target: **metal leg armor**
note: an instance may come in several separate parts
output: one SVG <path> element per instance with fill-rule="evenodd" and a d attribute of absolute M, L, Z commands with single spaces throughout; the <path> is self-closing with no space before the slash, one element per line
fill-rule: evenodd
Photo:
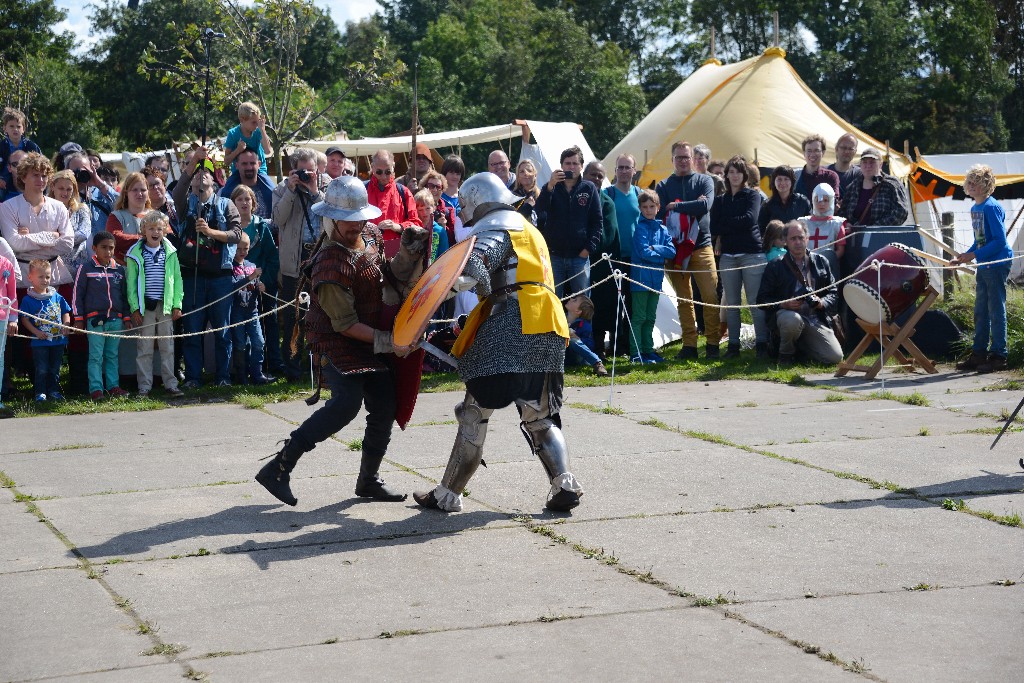
<path fill-rule="evenodd" d="M 468 391 L 463 401 L 455 407 L 455 413 L 459 423 L 459 428 L 447 467 L 440 484 L 433 492 L 439 508 L 453 513 L 462 510 L 462 492 L 480 465 L 487 428 L 488 420 L 494 409 L 482 408 Z"/>
<path fill-rule="evenodd" d="M 567 447 L 560 426 L 558 414 L 551 415 L 546 397 L 539 401 L 515 401 L 522 419 L 521 430 L 543 465 L 548 476 L 551 488 L 548 494 L 547 508 L 558 510 L 566 510 L 576 506 L 584 490 L 569 469 L 569 459 Z"/>

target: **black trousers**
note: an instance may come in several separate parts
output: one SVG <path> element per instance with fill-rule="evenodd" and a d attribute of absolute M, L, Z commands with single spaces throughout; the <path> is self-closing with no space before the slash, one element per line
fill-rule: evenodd
<path fill-rule="evenodd" d="M 362 446 L 363 454 L 376 456 L 385 454 L 390 441 L 395 418 L 396 402 L 393 379 L 390 372 L 382 371 L 344 375 L 329 365 L 323 369 L 323 377 L 331 391 L 331 398 L 292 432 L 289 447 L 307 452 L 350 423 L 357 415 L 361 405 L 365 404 L 367 412 L 366 425 Z"/>

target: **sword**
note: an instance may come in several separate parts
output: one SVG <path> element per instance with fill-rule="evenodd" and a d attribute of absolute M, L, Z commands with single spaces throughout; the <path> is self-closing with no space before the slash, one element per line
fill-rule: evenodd
<path fill-rule="evenodd" d="M 991 445 L 989 450 L 992 450 L 1009 427 L 1013 422 L 1013 421 L 1024 405 L 1024 399 L 1023 397 L 1009 417 L 1001 430 Z M 1024 469 L 1024 458 L 1020 458 L 1020 466 Z"/>
<path fill-rule="evenodd" d="M 458 362 L 454 357 L 447 353 L 446 353 L 431 343 L 425 340 L 419 342 L 418 346 L 435 357 L 451 365 L 457 369 L 458 367 Z M 1022 405 L 1024 405 L 1024 401 L 1022 401 Z"/>

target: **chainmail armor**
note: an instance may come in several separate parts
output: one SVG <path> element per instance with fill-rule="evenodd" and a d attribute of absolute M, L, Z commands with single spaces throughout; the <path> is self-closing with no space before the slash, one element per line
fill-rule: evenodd
<path fill-rule="evenodd" d="M 482 323 L 472 344 L 459 360 L 459 373 L 462 381 L 503 373 L 564 372 L 565 339 L 553 332 L 538 334 L 524 334 L 518 300 L 514 294 L 497 298 L 490 316 Z M 515 253 L 508 233 L 504 231 L 488 231 L 479 235 L 463 273 L 477 280 L 477 295 L 483 297 L 505 285 L 510 273 L 514 276 Z"/>

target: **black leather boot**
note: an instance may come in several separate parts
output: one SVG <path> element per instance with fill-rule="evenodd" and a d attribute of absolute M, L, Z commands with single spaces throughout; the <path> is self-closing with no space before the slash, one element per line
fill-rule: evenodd
<path fill-rule="evenodd" d="M 383 501 L 398 502 L 406 500 L 407 495 L 387 486 L 385 482 L 378 476 L 379 470 L 384 454 L 377 455 L 368 453 L 364 448 L 360 466 L 360 471 L 355 490 L 355 494 L 360 497 Z"/>
<path fill-rule="evenodd" d="M 289 446 L 290 440 L 285 440 L 284 445 L 274 458 L 269 462 L 257 473 L 255 480 L 262 485 L 275 497 L 283 503 L 293 506 L 297 505 L 297 500 L 290 490 L 290 474 L 302 453 L 289 453 Z"/>

